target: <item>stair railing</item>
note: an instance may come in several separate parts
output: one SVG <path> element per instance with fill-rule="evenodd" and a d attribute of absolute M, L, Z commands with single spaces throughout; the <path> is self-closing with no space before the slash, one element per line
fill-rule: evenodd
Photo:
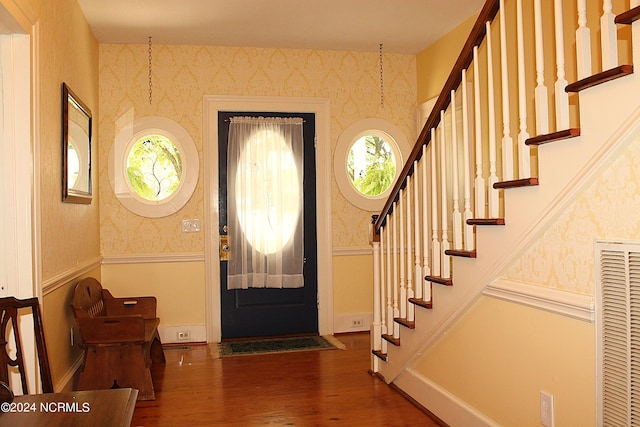
<path fill-rule="evenodd" d="M 387 360 L 388 345 L 400 345 L 400 326 L 415 328 L 415 305 L 430 309 L 437 302 L 432 300 L 432 285 L 452 285 L 452 257 L 476 258 L 475 226 L 505 225 L 501 191 L 505 188 L 538 184 L 535 146 L 560 134 L 575 136 L 580 132 L 571 126 L 571 106 L 568 90 L 567 74 L 574 80 L 587 79 L 592 75 L 592 54 L 600 60 L 602 71 L 618 67 L 618 39 L 612 0 L 575 0 L 575 11 L 564 0 L 488 0 L 484 5 L 391 193 L 382 210 L 373 220 L 374 274 L 374 316 L 372 326 L 372 371 L 378 372 L 378 362 Z M 590 17 L 599 15 L 600 43 L 591 43 Z M 569 18 L 564 9 L 570 9 L 576 14 L 571 19 L 573 27 L 566 26 Z M 631 0 L 629 8 L 639 7 L 640 0 Z"/>

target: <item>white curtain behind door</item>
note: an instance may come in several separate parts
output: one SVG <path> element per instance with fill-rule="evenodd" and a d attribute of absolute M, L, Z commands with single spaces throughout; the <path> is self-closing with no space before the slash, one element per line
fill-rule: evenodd
<path fill-rule="evenodd" d="M 227 188 L 228 230 L 230 251 L 227 276 L 229 289 L 266 288 L 298 288 L 303 286 L 303 266 L 304 262 L 302 185 L 303 181 L 303 119 L 297 118 L 232 117 L 230 122 L 227 158 Z"/>

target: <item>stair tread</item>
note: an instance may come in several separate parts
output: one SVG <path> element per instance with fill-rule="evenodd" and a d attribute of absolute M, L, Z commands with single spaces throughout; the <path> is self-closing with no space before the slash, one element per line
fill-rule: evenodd
<path fill-rule="evenodd" d="M 424 308 L 428 309 L 432 309 L 432 301 L 426 301 L 422 299 L 413 298 L 409 298 L 408 301 L 411 303 Z"/>
<path fill-rule="evenodd" d="M 387 353 L 384 353 L 380 350 L 372 350 L 372 354 L 376 356 L 386 362 L 387 360 Z"/>
<path fill-rule="evenodd" d="M 400 324 L 401 325 L 406 327 L 410 329 L 415 329 L 415 321 L 411 321 L 405 318 L 394 318 L 394 321 Z"/>
<path fill-rule="evenodd" d="M 536 137 L 529 138 L 525 141 L 525 145 L 540 145 L 551 142 L 567 139 L 575 137 L 580 136 L 580 128 L 570 128 L 567 129 L 551 133 L 536 136 Z"/>
<path fill-rule="evenodd" d="M 468 219 L 467 222 L 468 225 L 505 225 L 505 219 L 503 218 L 474 218 L 472 219 Z"/>
<path fill-rule="evenodd" d="M 476 258 L 476 250 L 472 250 L 468 251 L 464 250 L 459 250 L 449 249 L 444 252 L 446 255 L 453 256 L 472 258 Z"/>
<path fill-rule="evenodd" d="M 383 334 L 382 337 L 383 339 L 396 346 L 400 346 L 400 339 L 398 338 L 393 337 L 392 335 L 387 334 Z"/>
<path fill-rule="evenodd" d="M 568 85 L 564 90 L 569 93 L 577 92 L 608 81 L 628 75 L 633 73 L 633 65 L 626 64 L 628 65 L 622 65 L 590 76 Z"/>
<path fill-rule="evenodd" d="M 452 279 L 450 278 L 445 278 L 438 276 L 427 276 L 426 275 L 425 280 L 435 283 L 447 286 L 452 286 L 453 284 Z"/>
<path fill-rule="evenodd" d="M 539 185 L 539 179 L 536 177 L 527 178 L 512 180 L 498 182 L 493 184 L 493 189 L 501 189 L 522 187 L 529 186 L 534 186 Z"/>

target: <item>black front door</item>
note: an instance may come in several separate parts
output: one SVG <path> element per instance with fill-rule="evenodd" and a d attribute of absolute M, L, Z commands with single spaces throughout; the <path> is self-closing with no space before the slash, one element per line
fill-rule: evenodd
<path fill-rule="evenodd" d="M 304 121 L 303 129 L 304 145 L 303 197 L 304 239 L 304 284 L 303 288 L 287 289 L 267 289 L 263 288 L 227 290 L 227 262 L 222 260 L 220 266 L 222 339 L 244 337 L 269 336 L 296 334 L 318 334 L 317 283 L 317 264 L 315 176 L 315 115 L 310 113 L 224 112 L 219 112 L 218 122 L 219 164 L 220 236 L 227 235 L 226 224 L 229 223 L 227 214 L 227 146 L 229 130 L 229 118 L 234 116 L 271 117 L 301 117 Z"/>

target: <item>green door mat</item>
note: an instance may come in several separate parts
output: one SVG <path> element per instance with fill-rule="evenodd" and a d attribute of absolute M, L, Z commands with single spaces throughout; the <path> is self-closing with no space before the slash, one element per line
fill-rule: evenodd
<path fill-rule="evenodd" d="M 331 349 L 340 348 L 341 343 L 331 336 L 329 340 L 322 337 L 314 336 L 308 337 L 300 337 L 244 340 L 240 341 L 223 342 L 218 345 L 219 355 L 222 357 L 273 353 Z M 329 342 L 334 340 L 335 343 Z"/>

